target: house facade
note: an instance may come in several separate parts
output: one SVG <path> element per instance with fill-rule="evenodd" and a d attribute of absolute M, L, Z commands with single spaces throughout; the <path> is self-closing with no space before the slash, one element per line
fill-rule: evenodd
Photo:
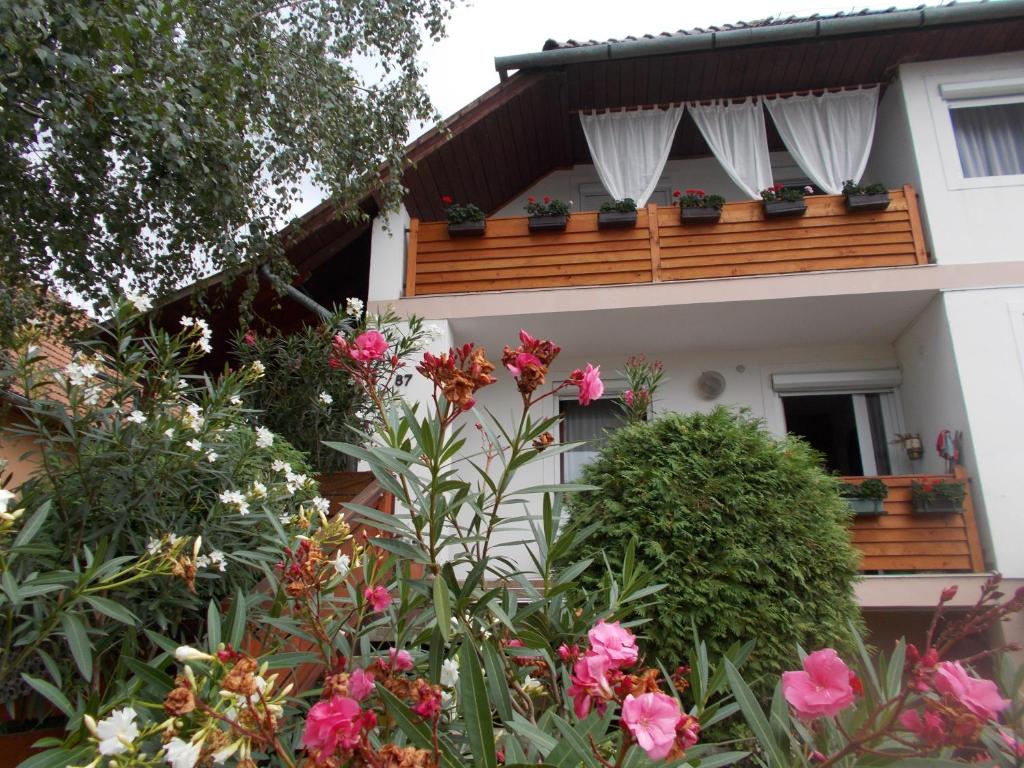
<path fill-rule="evenodd" d="M 400 212 L 374 216 L 367 232 L 308 233 L 303 246 L 316 264 L 303 275 L 308 291 L 324 284 L 319 265 L 343 261 L 352 242 L 368 245 L 367 305 L 424 317 L 442 330 L 434 351 L 471 341 L 497 353 L 523 328 L 563 348 L 552 374 L 557 381 L 585 362 L 600 363 L 608 399 L 622 393 L 624 360 L 638 352 L 663 361 L 667 377 L 653 409 L 686 412 L 724 406 L 747 409 L 776 434 L 800 433 L 825 454 L 828 468 L 856 482 L 878 476 L 890 488 L 883 514 L 856 518 L 850 533 L 864 557 L 858 595 L 877 640 L 912 631 L 946 584 L 960 584 L 959 603 L 969 605 L 989 570 L 1001 571 L 1013 587 L 1024 584 L 1024 438 L 1024 105 L 1024 2 L 1005 0 L 896 11 L 785 19 L 603 42 L 548 42 L 540 52 L 496 59 L 501 82 L 409 148 L 408 193 Z M 634 226 L 602 230 L 597 209 L 612 198 L 614 157 L 584 130 L 584 116 L 679 112 L 651 157 Z M 585 415 L 552 398 L 543 407 L 565 415 L 564 438 L 593 440 L 578 451 L 537 464 L 527 482 L 572 480 L 616 417 L 607 402 Z M 672 192 L 696 188 L 727 198 L 718 223 L 682 223 Z M 531 233 L 524 208 L 528 198 L 546 196 L 574 203 L 565 231 Z M 813 190 L 800 217 L 767 218 L 757 190 L 773 184 Z M 487 214 L 486 231 L 476 238 L 451 237 L 445 219 L 443 196 L 480 206 Z M 962 482 L 967 496 L 957 512 L 921 512 L 912 501 L 914 486 Z M 883 210 L 851 211 L 836 186 L 846 179 L 885 185 L 890 199 Z M 481 390 L 479 403 L 505 418 L 519 407 L 514 387 Z M 716 112 L 740 105 L 747 111 L 741 122 L 715 124 Z M 851 94 L 867 94 L 868 107 L 831 107 Z M 425 397 L 426 382 L 411 381 L 408 397 Z M 801 99 L 812 114 L 784 114 Z M 1010 636 L 1024 637 L 1020 624 L 1005 628 Z"/>

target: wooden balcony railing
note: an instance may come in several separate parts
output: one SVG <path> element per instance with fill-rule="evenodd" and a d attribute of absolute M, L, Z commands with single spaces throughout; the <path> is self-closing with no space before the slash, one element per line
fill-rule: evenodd
<path fill-rule="evenodd" d="M 678 208 L 653 205 L 639 211 L 635 228 L 599 230 L 595 212 L 573 213 L 564 232 L 530 234 L 526 217 L 489 219 L 483 237 L 450 239 L 445 222 L 410 222 L 405 296 L 576 286 L 630 284 L 692 279 L 925 264 L 927 260 L 914 190 L 908 186 L 890 192 L 891 204 L 886 211 L 849 213 L 842 196 L 815 196 L 807 198 L 807 211 L 803 216 L 766 220 L 760 202 L 728 203 L 718 224 L 680 225 Z"/>
<path fill-rule="evenodd" d="M 870 572 L 885 571 L 956 571 L 979 572 L 985 570 L 970 489 L 963 469 L 957 468 L 955 476 L 933 475 L 886 476 L 880 478 L 890 489 L 884 504 L 885 515 L 856 517 L 852 527 L 853 541 L 862 554 L 861 570 Z M 911 482 L 950 480 L 955 478 L 965 482 L 967 488 L 962 514 L 913 513 L 911 502 Z M 846 482 L 858 483 L 865 478 L 849 477 Z"/>

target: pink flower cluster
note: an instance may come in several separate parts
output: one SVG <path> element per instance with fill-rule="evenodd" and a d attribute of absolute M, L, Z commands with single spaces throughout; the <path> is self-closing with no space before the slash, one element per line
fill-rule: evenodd
<path fill-rule="evenodd" d="M 342 335 L 335 336 L 332 342 L 333 352 L 329 362 L 332 367 L 344 367 L 343 358 L 347 358 L 357 362 L 369 362 L 383 358 L 389 347 L 387 340 L 381 332 L 374 330 L 369 330 L 357 336 L 352 342 L 348 342 Z"/>
<path fill-rule="evenodd" d="M 580 405 L 587 406 L 593 401 L 600 398 L 604 391 L 604 385 L 600 378 L 600 366 L 595 367 L 588 363 L 585 369 L 575 369 L 569 377 L 569 383 L 579 388 L 578 399 Z"/>
<path fill-rule="evenodd" d="M 359 745 L 364 731 L 370 730 L 376 726 L 377 720 L 375 713 L 371 710 L 364 711 L 356 700 L 347 696 L 335 695 L 331 699 L 318 702 L 310 709 L 303 738 L 303 745 L 316 756 L 316 764 L 321 765 L 327 763 L 338 749 L 352 750 Z"/>
<path fill-rule="evenodd" d="M 699 723 L 693 718 L 683 713 L 677 698 L 662 693 L 654 682 L 657 674 L 653 669 L 642 675 L 627 674 L 624 670 L 638 662 L 638 650 L 635 636 L 617 622 L 611 623 L 600 621 L 588 633 L 590 648 L 581 654 L 579 647 L 562 645 L 557 651 L 564 662 L 572 664 L 570 693 L 577 716 L 583 719 L 594 707 L 603 712 L 609 701 L 621 702 L 621 725 L 652 760 L 660 760 L 672 755 L 677 756 L 698 741 Z"/>
<path fill-rule="evenodd" d="M 378 613 L 386 611 L 393 599 L 387 589 L 384 586 L 378 585 L 377 586 L 365 588 L 363 594 L 364 598 L 370 605 L 373 611 Z"/>
<path fill-rule="evenodd" d="M 834 649 L 828 648 L 810 653 L 803 659 L 803 671 L 786 671 L 782 677 L 783 694 L 798 716 L 805 719 L 834 716 L 854 702 L 855 695 L 853 681 L 856 678 Z"/>

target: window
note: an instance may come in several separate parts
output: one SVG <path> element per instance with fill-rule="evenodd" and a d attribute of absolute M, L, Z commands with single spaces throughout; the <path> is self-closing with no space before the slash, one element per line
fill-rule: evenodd
<path fill-rule="evenodd" d="M 578 211 L 597 211 L 603 203 L 614 201 L 600 183 L 581 183 L 579 187 L 579 202 Z M 669 205 L 672 199 L 670 186 L 667 180 L 661 179 L 647 202 L 665 206 Z"/>
<path fill-rule="evenodd" d="M 891 474 L 881 393 L 852 394 L 795 395 L 782 397 L 787 431 L 802 437 L 814 448 L 823 454 L 827 469 L 847 476 L 880 475 Z"/>
<path fill-rule="evenodd" d="M 575 400 L 560 400 L 559 409 L 563 419 L 561 425 L 561 442 L 582 442 L 583 444 L 562 454 L 562 481 L 569 483 L 578 481 L 581 475 L 582 467 L 594 460 L 605 443 L 607 432 L 616 429 L 624 424 L 623 414 L 614 400 L 609 397 L 591 402 L 589 406 L 582 406 Z"/>
<path fill-rule="evenodd" d="M 1013 103 L 984 106 L 954 106 L 949 109 L 958 153 L 964 178 L 1002 176 L 1024 174 L 1024 101 Z"/>

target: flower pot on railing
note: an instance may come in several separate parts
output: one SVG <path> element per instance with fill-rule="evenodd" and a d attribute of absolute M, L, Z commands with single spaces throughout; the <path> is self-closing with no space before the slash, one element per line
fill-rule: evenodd
<path fill-rule="evenodd" d="M 945 481 L 926 480 L 922 483 L 912 482 L 911 491 L 912 511 L 916 514 L 962 514 L 966 493 L 965 485 L 961 480 Z"/>
<path fill-rule="evenodd" d="M 467 221 L 456 223 L 448 223 L 448 233 L 450 237 L 477 237 L 482 236 L 485 232 L 486 220 L 481 220 L 477 221 Z"/>
<path fill-rule="evenodd" d="M 634 209 L 633 211 L 610 211 L 598 213 L 598 229 L 632 228 L 636 226 L 637 218 L 637 213 Z"/>
<path fill-rule="evenodd" d="M 528 225 L 529 231 L 534 233 L 543 232 L 560 232 L 566 229 L 568 219 L 567 215 L 542 215 L 528 217 Z"/>
<path fill-rule="evenodd" d="M 950 499 L 936 499 L 928 501 L 929 500 L 914 501 L 912 506 L 914 514 L 961 514 L 963 511 L 963 503 Z"/>
<path fill-rule="evenodd" d="M 806 212 L 806 204 L 805 200 L 789 201 L 777 200 L 779 201 L 763 201 L 764 218 L 774 218 L 800 216 Z"/>
<path fill-rule="evenodd" d="M 680 210 L 680 222 L 684 224 L 691 223 L 697 224 L 701 223 L 710 224 L 717 223 L 721 216 L 721 210 L 713 207 L 682 207 Z"/>
<path fill-rule="evenodd" d="M 865 211 L 877 211 L 886 210 L 890 204 L 890 198 L 888 192 L 876 194 L 858 194 L 846 196 L 846 205 L 848 210 L 852 212 Z"/>
<path fill-rule="evenodd" d="M 702 189 L 686 189 L 685 194 L 679 190 L 673 190 L 674 204 L 680 207 L 680 224 L 690 223 L 695 224 L 705 223 L 712 224 L 719 222 L 722 208 L 726 202 L 724 197 L 716 194 L 707 195 Z"/>
<path fill-rule="evenodd" d="M 862 498 L 844 498 L 853 515 L 860 517 L 879 516 L 885 514 L 884 505 L 882 499 Z"/>

